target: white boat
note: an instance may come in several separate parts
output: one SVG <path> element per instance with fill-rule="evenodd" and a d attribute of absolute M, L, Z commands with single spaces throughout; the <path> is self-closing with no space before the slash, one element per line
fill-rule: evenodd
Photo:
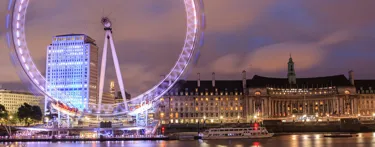
<path fill-rule="evenodd" d="M 202 139 L 206 140 L 211 139 L 246 139 L 265 138 L 269 138 L 273 136 L 275 134 L 273 133 L 269 133 L 266 129 L 265 127 L 250 127 L 248 128 L 212 128 L 207 130 L 201 134 L 202 138 Z"/>

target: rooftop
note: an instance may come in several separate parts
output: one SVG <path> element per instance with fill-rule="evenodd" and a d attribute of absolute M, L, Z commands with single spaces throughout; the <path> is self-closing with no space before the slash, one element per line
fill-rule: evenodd
<path fill-rule="evenodd" d="M 371 87 L 371 90 L 374 90 L 375 86 L 375 80 L 356 80 L 355 79 L 354 84 L 357 90 L 361 90 L 362 87 L 362 90 L 370 90 Z"/>
<path fill-rule="evenodd" d="M 4 89 L 0 89 L 0 93 L 5 93 L 18 94 L 31 95 L 35 95 L 33 93 L 22 91 L 17 91 Z"/>
<path fill-rule="evenodd" d="M 58 35 L 54 37 L 60 37 L 73 36 L 88 36 L 84 34 L 77 34 L 71 33 L 73 34 L 68 34 Z"/>
<path fill-rule="evenodd" d="M 289 82 L 287 78 L 282 78 L 266 77 L 255 75 L 252 79 L 247 81 L 247 87 L 286 87 L 284 88 L 291 87 L 315 87 L 344 86 L 352 86 L 347 78 L 343 75 L 337 75 L 321 77 L 303 78 L 297 78 L 296 81 L 297 84 L 294 84 L 290 85 Z"/>
<path fill-rule="evenodd" d="M 213 92 L 217 89 L 219 91 L 236 92 L 234 91 L 241 92 L 243 91 L 242 81 L 238 80 L 215 80 L 215 85 L 214 87 L 211 80 L 201 80 L 200 83 L 200 87 L 198 87 L 198 81 L 191 81 L 179 80 L 175 85 L 170 91 L 173 92 L 177 92 L 175 91 L 181 92 L 185 92 L 187 89 L 187 92 L 195 92 L 197 88 L 198 90 L 198 92 Z"/>

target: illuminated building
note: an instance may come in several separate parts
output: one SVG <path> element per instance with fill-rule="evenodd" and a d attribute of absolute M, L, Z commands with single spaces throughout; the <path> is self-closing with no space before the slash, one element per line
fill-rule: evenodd
<path fill-rule="evenodd" d="M 232 81 L 215 80 L 215 74 L 213 73 L 212 80 L 204 81 L 200 80 L 200 74 L 198 74 L 198 80 L 192 81 L 180 81 L 167 93 L 160 99 L 159 106 L 155 117 L 163 123 L 196 123 L 205 121 L 205 123 L 218 123 L 249 122 L 258 119 L 276 118 L 281 119 L 304 116 L 319 117 L 342 117 L 365 116 L 375 116 L 375 80 L 354 80 L 354 71 L 349 71 L 348 79 L 344 74 L 331 76 L 304 78 L 297 78 L 292 57 L 290 57 L 288 63 L 287 78 L 277 78 L 255 75 L 250 79 L 246 79 L 246 71 L 242 71 L 242 80 L 230 80 Z"/>
<path fill-rule="evenodd" d="M 70 34 L 66 35 L 61 35 L 53 37 L 52 44 L 47 47 L 46 77 L 47 82 L 49 83 L 46 87 L 47 92 L 53 97 L 59 97 L 56 95 L 66 95 L 65 101 L 69 101 L 74 106 L 80 110 L 86 109 L 89 103 L 97 104 L 98 91 L 97 87 L 98 81 L 98 48 L 95 43 L 95 40 L 84 34 Z"/>
<path fill-rule="evenodd" d="M 123 103 L 123 101 L 121 91 L 117 91 L 117 96 L 115 96 L 115 103 Z M 126 99 L 129 100 L 131 99 L 131 94 L 130 94 L 127 92 L 125 92 Z"/>
<path fill-rule="evenodd" d="M 212 74 L 212 81 L 203 81 L 199 79 L 200 75 L 198 72 L 198 81 L 179 81 L 173 89 L 168 92 L 165 96 L 160 99 L 159 107 L 155 117 L 161 120 L 163 124 L 170 123 L 222 123 L 236 123 L 243 119 L 243 101 L 244 99 L 242 83 L 240 80 L 236 81 L 231 81 L 215 80 L 215 73 Z"/>
<path fill-rule="evenodd" d="M 115 83 L 116 82 L 112 81 L 110 83 L 110 94 L 114 95 L 112 96 L 115 97 L 116 96 L 116 92 Z"/>
<path fill-rule="evenodd" d="M 354 84 L 357 90 L 357 92 L 359 95 L 359 103 L 360 107 L 357 109 L 359 109 L 359 113 L 358 114 L 362 116 L 375 116 L 375 80 L 355 80 L 355 82 Z"/>
<path fill-rule="evenodd" d="M 115 99 L 114 95 L 113 95 L 110 93 L 103 93 L 102 100 L 102 104 L 114 104 L 115 103 Z"/>
<path fill-rule="evenodd" d="M 44 111 L 44 97 L 42 96 L 35 96 L 31 93 L 27 92 L 21 92 L 8 90 L 0 89 L 0 104 L 4 105 L 6 110 L 8 111 L 8 114 L 13 114 L 17 112 L 19 107 L 25 103 L 27 103 L 34 106 L 35 105 L 40 107 L 43 113 Z"/>
<path fill-rule="evenodd" d="M 350 116 L 358 113 L 358 95 L 356 94 L 356 90 L 352 83 L 343 75 L 338 75 L 322 77 L 304 78 L 295 78 L 294 63 L 291 56 L 288 63 L 288 74 L 287 78 L 278 78 L 266 77 L 255 75 L 247 84 L 248 91 L 245 104 L 246 110 L 244 110 L 249 121 L 254 115 L 264 118 L 287 117 L 309 115 L 321 117 L 330 116 Z"/>
<path fill-rule="evenodd" d="M 115 83 L 114 81 L 110 81 L 109 89 L 109 93 L 107 92 L 108 93 L 103 93 L 102 100 L 102 104 L 115 104 L 116 91 L 115 87 Z"/>

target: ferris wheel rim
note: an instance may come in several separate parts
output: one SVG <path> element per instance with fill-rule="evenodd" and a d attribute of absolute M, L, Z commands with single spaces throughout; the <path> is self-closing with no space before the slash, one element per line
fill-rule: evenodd
<path fill-rule="evenodd" d="M 191 62 L 194 55 L 199 48 L 199 40 L 202 30 L 201 13 L 202 13 L 200 7 L 202 1 L 196 0 L 184 0 L 186 16 L 187 17 L 186 28 L 186 36 L 182 50 L 175 64 L 167 75 L 157 84 L 143 93 L 129 100 L 128 103 L 147 100 L 154 101 L 158 99 L 171 89 L 185 72 Z M 26 17 L 28 5 L 30 0 L 9 0 L 8 11 L 6 18 L 6 27 L 8 30 L 6 38 L 8 46 L 11 50 L 13 57 L 15 57 L 17 62 L 28 79 L 39 91 L 49 99 L 53 101 L 61 101 L 61 99 L 54 98 L 46 92 L 44 86 L 48 84 L 45 78 L 38 69 L 33 61 L 32 57 L 29 53 L 29 49 L 27 45 L 25 28 L 26 24 Z M 115 113 L 113 114 L 123 114 L 129 112 L 123 111 Z M 114 106 L 122 104 L 117 102 Z M 95 115 L 101 115 L 101 113 L 95 113 Z M 85 114 L 94 114 L 92 113 L 82 113 Z M 102 115 L 108 115 L 107 113 Z"/>

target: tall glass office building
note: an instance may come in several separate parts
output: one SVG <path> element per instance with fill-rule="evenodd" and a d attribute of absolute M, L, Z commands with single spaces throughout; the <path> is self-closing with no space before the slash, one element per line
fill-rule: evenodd
<path fill-rule="evenodd" d="M 80 110 L 87 108 L 89 103 L 97 104 L 98 87 L 97 89 L 98 79 L 98 48 L 93 39 L 86 35 L 82 34 L 68 34 L 66 35 L 61 35 L 53 37 L 52 44 L 47 47 L 46 76 L 47 83 L 46 88 L 47 92 L 52 96 L 63 100 L 62 101 L 71 103 L 72 105 Z M 48 107 L 47 100 L 46 101 L 46 107 Z"/>

